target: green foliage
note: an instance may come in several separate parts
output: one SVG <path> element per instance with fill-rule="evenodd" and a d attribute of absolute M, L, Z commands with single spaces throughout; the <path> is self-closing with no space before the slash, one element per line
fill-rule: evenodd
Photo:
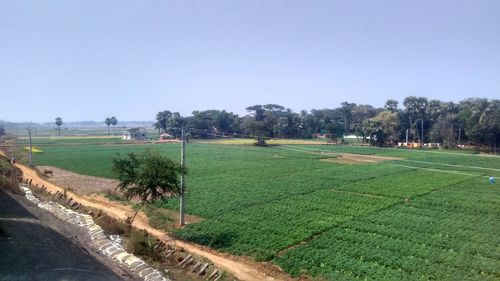
<path fill-rule="evenodd" d="M 156 117 L 157 122 L 154 125 L 155 128 L 159 130 L 159 132 L 166 132 L 174 136 L 178 137 L 180 135 L 180 131 L 178 128 L 184 127 L 186 120 L 177 112 L 173 113 L 167 110 L 159 112 Z"/>
<path fill-rule="evenodd" d="M 111 125 L 116 126 L 118 122 L 117 118 L 114 116 L 113 115 L 110 119 L 110 123 Z"/>
<path fill-rule="evenodd" d="M 130 153 L 125 157 L 117 156 L 113 161 L 113 171 L 120 182 L 118 187 L 128 199 L 136 197 L 140 198 L 141 202 L 149 202 L 178 194 L 180 186 L 178 175 L 186 172 L 181 166 L 168 158 L 152 151 L 147 151 L 139 156 L 134 153 Z"/>
<path fill-rule="evenodd" d="M 130 237 L 127 238 L 125 248 L 129 252 L 135 255 L 151 258 L 158 260 L 161 254 L 159 250 L 155 249 L 157 239 L 148 234 L 145 230 L 140 231 L 134 231 L 130 233 Z"/>
<path fill-rule="evenodd" d="M 99 212 L 98 216 L 94 217 L 95 222 L 102 227 L 105 233 L 109 234 L 124 235 L 128 235 L 132 231 L 132 227 L 128 224 L 122 221 L 119 221 L 103 213 Z"/>
<path fill-rule="evenodd" d="M 288 251 L 276 260 L 280 266 L 293 275 L 299 275 L 305 271 L 312 275 L 322 275 L 334 279 L 360 279 L 369 278 L 375 280 L 496 280 L 499 275 L 499 252 L 491 245 L 498 245 L 500 238 L 494 234 L 500 227 L 497 219 L 500 214 L 495 206 L 499 201 L 498 195 L 491 189 L 478 189 L 474 187 L 481 184 L 480 180 L 472 179 L 449 188 L 445 188 L 402 204 L 397 204 L 366 216 L 353 219 L 323 233 L 315 239 Z"/>
<path fill-rule="evenodd" d="M 187 210 L 189 214 L 201 217 L 200 221 L 175 231 L 175 236 L 233 254 L 250 256 L 257 260 L 270 261 L 279 265 L 287 272 L 294 275 L 307 274 L 335 280 L 340 279 L 410 280 L 421 279 L 448 280 L 495 280 L 500 273 L 498 250 L 500 226 L 498 222 L 500 198 L 497 188 L 488 184 L 485 175 L 493 175 L 500 179 L 500 158 L 445 151 L 404 150 L 357 146 L 325 145 L 295 145 L 273 146 L 264 149 L 259 147 L 200 144 L 194 143 L 187 146 L 187 164 L 191 172 L 188 177 Z M 45 153 L 36 160 L 42 165 L 53 165 L 83 173 L 110 177 L 113 155 L 133 153 L 137 155 L 154 145 L 66 145 L 45 147 Z M 377 164 L 344 165 L 321 160 L 333 157 L 335 152 L 396 157 L 401 158 Z M 179 157 L 180 148 L 178 144 L 155 145 L 160 154 L 175 158 Z M 156 206 L 178 211 L 178 198 L 173 198 L 163 202 L 156 202 Z M 159 215 L 154 219 L 161 220 Z"/>
<path fill-rule="evenodd" d="M 22 178 L 22 172 L 16 167 L 11 164 L 7 158 L 0 156 L 0 189 L 8 190 L 13 193 L 18 194 L 23 194 L 23 191 L 19 187 L 19 183 Z"/>
<path fill-rule="evenodd" d="M 180 183 L 178 177 L 179 174 L 185 174 L 186 170 L 178 164 L 166 157 L 149 150 L 139 156 L 131 152 L 125 157 L 118 156 L 113 159 L 113 171 L 119 181 L 118 187 L 127 199 L 138 197 L 141 202 L 133 216 L 126 220 L 131 224 L 141 207 L 147 202 L 163 199 L 177 195 L 180 189 Z"/>

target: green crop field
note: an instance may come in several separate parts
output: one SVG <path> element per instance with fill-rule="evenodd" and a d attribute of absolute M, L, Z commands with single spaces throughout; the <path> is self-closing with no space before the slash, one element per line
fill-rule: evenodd
<path fill-rule="evenodd" d="M 335 280 L 367 279 L 374 280 L 500 280 L 500 183 L 491 186 L 485 176 L 491 175 L 500 178 L 500 158 L 441 151 L 421 151 L 328 145 L 286 145 L 262 148 L 250 146 L 192 143 L 187 146 L 188 185 L 187 213 L 201 217 L 201 221 L 173 231 L 178 237 L 234 254 L 251 256 L 258 260 L 266 260 L 277 264 L 293 276 L 306 275 Z M 69 144 L 42 146 L 43 153 L 36 154 L 35 163 L 39 165 L 51 165 L 83 174 L 110 177 L 112 159 L 117 153 L 140 152 L 152 148 L 174 159 L 180 159 L 180 144 L 130 145 L 97 143 L 90 145 Z M 354 164 L 341 164 L 321 160 L 333 157 L 332 152 L 387 156 L 402 158 L 378 163 Z M 178 200 L 174 199 L 156 206 L 177 210 Z"/>

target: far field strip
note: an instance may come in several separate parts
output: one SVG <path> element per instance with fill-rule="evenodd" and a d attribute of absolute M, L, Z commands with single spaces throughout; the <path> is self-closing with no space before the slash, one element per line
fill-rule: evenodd
<path fill-rule="evenodd" d="M 388 163 L 383 163 L 383 164 L 391 166 L 404 167 L 404 168 L 415 169 L 430 171 L 435 172 L 445 173 L 461 175 L 467 176 L 478 177 L 489 177 L 477 174 L 472 174 L 455 171 L 444 170 L 436 169 L 421 167 L 405 165 Z"/>
<path fill-rule="evenodd" d="M 419 163 L 428 164 L 445 166 L 452 167 L 465 168 L 478 169 L 485 170 L 500 171 L 500 169 L 492 168 L 481 167 L 473 166 L 460 165 L 448 164 L 433 162 L 424 161 L 414 160 L 402 159 L 397 161 L 402 161 Z"/>
<path fill-rule="evenodd" d="M 404 159 L 398 159 L 397 161 L 401 161 L 417 163 L 445 166 L 447 167 L 466 168 L 482 170 L 491 171 L 500 171 L 500 169 L 474 166 L 462 165 L 451 164 L 447 164 L 436 162 L 432 162 L 416 160 Z M 341 154 L 344 152 L 339 152 L 328 150 L 322 150 L 305 147 L 298 148 L 297 146 L 292 148 L 287 146 L 282 148 L 304 153 L 313 154 L 318 154 L 318 152 L 338 153 Z M 412 167 L 420 169 L 428 169 L 429 171 L 444 172 L 448 172 L 453 173 L 450 171 L 446 171 L 437 169 L 425 168 L 414 166 L 402 165 L 398 165 L 394 164 L 394 165 L 404 167 L 408 167 L 406 168 Z M 462 156 L 475 156 L 477 155 L 471 154 L 460 154 Z M 455 153 L 439 152 L 445 154 L 457 154 L 459 153 Z M 363 160 L 359 160 L 366 162 L 373 162 L 375 161 Z M 480 176 L 475 174 L 468 174 L 472 176 Z M 426 153 L 430 153 L 430 151 L 420 151 Z M 462 174 L 467 175 L 466 172 Z M 381 149 L 386 149 L 384 148 L 378 148 Z M 352 154 L 357 154 L 355 153 L 349 153 Z M 387 164 L 389 163 L 384 163 Z"/>
<path fill-rule="evenodd" d="M 482 154 L 462 153 L 458 152 L 442 151 L 427 150 L 413 149 L 403 149 L 386 147 L 366 146 L 355 146 L 357 147 L 367 149 L 378 149 L 383 150 L 402 151 L 406 152 L 427 153 L 433 153 L 437 154 L 454 155 L 466 156 L 483 157 L 498 157 L 500 156 L 488 154 Z"/>
<path fill-rule="evenodd" d="M 436 154 L 453 155 L 465 156 L 482 157 L 499 157 L 500 159 L 500 156 L 496 155 L 486 154 L 482 154 L 462 153 L 458 152 L 440 151 L 427 150 L 411 149 L 403 149 L 386 147 L 366 146 L 355 146 L 356 148 L 367 149 L 374 149 L 391 151 L 395 151 L 405 153 L 414 153 L 412 152 L 421 153 L 432 153 Z M 335 145 L 323 145 L 323 147 L 332 147 Z M 307 148 L 304 148 L 302 149 L 313 150 L 313 151 L 318 149 Z"/>

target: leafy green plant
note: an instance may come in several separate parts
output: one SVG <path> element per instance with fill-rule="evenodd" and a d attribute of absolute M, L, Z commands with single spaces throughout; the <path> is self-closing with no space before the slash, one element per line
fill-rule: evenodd
<path fill-rule="evenodd" d="M 140 200 L 140 204 L 129 221 L 130 225 L 140 209 L 145 203 L 177 195 L 179 191 L 179 182 L 178 175 L 185 173 L 186 170 L 178 164 L 166 157 L 148 150 L 145 154 L 137 155 L 131 152 L 125 157 L 119 156 L 113 160 L 113 172 L 116 174 L 119 181 L 118 187 L 127 199 L 137 198 Z"/>

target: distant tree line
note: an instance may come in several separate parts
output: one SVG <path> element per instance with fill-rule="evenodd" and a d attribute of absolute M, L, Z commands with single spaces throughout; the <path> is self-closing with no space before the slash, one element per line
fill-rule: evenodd
<path fill-rule="evenodd" d="M 441 143 L 447 147 L 454 147 L 460 144 L 470 144 L 487 148 L 496 153 L 500 140 L 500 99 L 469 98 L 458 103 L 442 101 L 423 97 L 410 96 L 405 98 L 401 108 L 397 100 L 387 100 L 383 108 L 376 108 L 370 105 L 342 102 L 340 107 L 331 109 L 314 109 L 309 112 L 305 110 L 296 112 L 277 104 L 256 105 L 245 108 L 249 114 L 242 117 L 224 110 L 193 111 L 191 116 L 182 117 L 178 112 L 162 111 L 157 114 L 155 126 L 160 133 L 168 133 L 177 137 L 181 134 L 178 128 L 186 127 L 198 129 L 193 135 L 200 138 L 210 138 L 210 134 L 199 133 L 199 131 L 216 132 L 223 134 L 236 134 L 276 138 L 311 138 L 319 134 L 324 135 L 333 140 L 341 141 L 346 135 L 354 135 L 359 137 L 360 141 L 379 146 L 391 146 L 405 141 L 408 135 L 408 142 Z"/>

